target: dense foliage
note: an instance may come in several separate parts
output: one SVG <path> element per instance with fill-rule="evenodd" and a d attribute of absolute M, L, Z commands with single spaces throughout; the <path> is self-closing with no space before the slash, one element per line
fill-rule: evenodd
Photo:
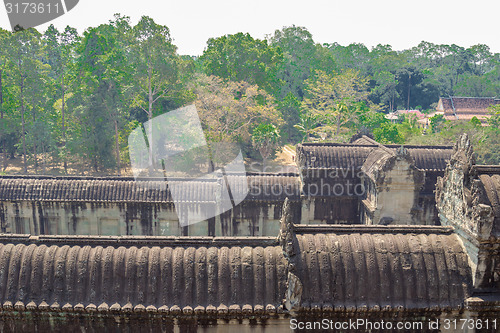
<path fill-rule="evenodd" d="M 266 160 L 279 144 L 316 140 L 344 141 L 357 132 L 371 133 L 381 143 L 452 144 L 461 132 L 470 132 L 482 163 L 499 163 L 499 108 L 492 109 L 491 126 L 485 127 L 474 120 L 468 123 L 447 122 L 440 116 L 432 117 L 430 128 L 424 131 L 413 118 L 404 118 L 392 123 L 384 117 L 386 113 L 399 109 L 433 110 L 440 96 L 500 97 L 500 54 L 490 52 L 488 46 L 480 44 L 467 48 L 454 45 L 440 45 L 424 42 L 408 50 L 396 51 L 389 45 L 378 45 L 370 50 L 362 44 L 340 45 L 336 43 L 319 45 L 305 28 L 293 26 L 276 31 L 263 41 L 243 33 L 208 39 L 203 56 L 195 57 L 178 55 L 168 27 L 157 24 L 150 18 L 144 17 L 133 27 L 127 17 L 116 15 L 110 22 L 87 30 L 81 36 L 71 26 L 60 32 L 51 25 L 43 34 L 33 29 L 13 33 L 0 29 L 0 146 L 3 171 L 16 159 L 22 161 L 22 173 L 68 173 L 83 172 L 118 174 L 129 165 L 127 138 L 132 130 L 149 119 L 184 105 L 196 103 L 208 141 L 237 141 L 249 156 L 260 159 L 257 149 Z"/>

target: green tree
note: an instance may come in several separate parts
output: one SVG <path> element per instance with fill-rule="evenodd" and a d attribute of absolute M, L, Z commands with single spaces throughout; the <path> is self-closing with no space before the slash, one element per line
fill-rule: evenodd
<path fill-rule="evenodd" d="M 279 146 L 280 142 L 280 136 L 279 131 L 277 127 L 271 124 L 263 124 L 258 125 L 252 132 L 252 146 L 258 150 L 263 159 L 263 171 L 265 171 L 266 162 L 269 157 L 275 150 Z"/>
<path fill-rule="evenodd" d="M 10 37 L 10 33 L 5 30 L 0 28 L 0 143 L 2 147 L 3 153 L 3 169 L 5 170 L 7 166 L 7 156 L 6 137 L 8 134 L 6 123 L 6 119 L 4 119 L 4 74 L 6 70 L 8 62 L 8 48 Z"/>
<path fill-rule="evenodd" d="M 443 114 L 436 114 L 429 119 L 431 127 L 433 133 L 437 133 L 441 131 L 446 120 L 445 119 Z"/>
<path fill-rule="evenodd" d="M 309 31 L 306 28 L 293 25 L 276 31 L 269 39 L 270 45 L 280 49 L 283 53 L 283 60 L 278 66 L 277 76 L 281 83 L 278 91 L 276 91 L 276 98 L 283 99 L 287 97 L 290 93 L 301 101 L 303 97 L 305 81 L 313 74 L 314 70 L 319 69 L 326 71 L 330 71 L 335 70 L 335 64 L 332 54 L 329 52 L 320 45 L 316 45 Z"/>
<path fill-rule="evenodd" d="M 495 104 L 497 105 L 493 105 L 488 108 L 489 111 L 491 116 L 488 120 L 489 125 L 495 128 L 500 128 L 500 104 Z"/>
<path fill-rule="evenodd" d="M 63 162 L 64 173 L 68 173 L 66 144 L 67 140 L 66 133 L 66 117 L 67 119 L 66 101 L 69 89 L 71 84 L 70 80 L 75 78 L 70 71 L 73 67 L 76 45 L 79 43 L 80 39 L 76 29 L 67 26 L 63 32 L 60 32 L 51 24 L 43 36 L 45 43 L 46 56 L 54 75 L 56 89 L 56 93 L 61 99 L 60 107 L 61 117 L 60 151 Z"/>
<path fill-rule="evenodd" d="M 367 108 L 362 108 L 359 117 L 359 124 L 358 131 L 362 131 L 364 129 L 368 130 L 371 134 L 375 128 L 379 128 L 383 124 L 391 122 L 386 118 L 385 119 L 385 114 L 374 109 L 366 107 Z"/>
<path fill-rule="evenodd" d="M 75 109 L 78 113 L 78 119 L 80 123 L 80 143 L 76 148 L 90 160 L 95 171 L 117 166 L 118 175 L 120 171 L 119 128 L 124 119 L 123 111 L 125 103 L 124 90 L 125 82 L 129 81 L 130 69 L 126 61 L 125 52 L 117 40 L 118 34 L 114 25 L 110 24 L 91 29 L 85 32 L 82 42 L 77 49 L 78 56 L 76 65 L 79 75 L 78 80 L 80 85 L 76 94 L 72 99 L 76 104 Z"/>
<path fill-rule="evenodd" d="M 353 43 L 347 46 L 343 46 L 337 43 L 332 43 L 327 45 L 340 70 L 345 69 L 350 69 L 354 70 L 359 71 L 361 75 L 366 75 L 370 58 L 370 51 L 364 44 L 360 43 Z"/>
<path fill-rule="evenodd" d="M 482 126 L 481 123 L 481 122 L 475 115 L 470 121 L 470 123 L 474 126 L 479 127 L 477 126 Z"/>
<path fill-rule="evenodd" d="M 294 96 L 290 91 L 285 98 L 277 103 L 277 108 L 281 113 L 284 120 L 284 131 L 286 134 L 286 139 L 296 143 L 300 139 L 300 135 L 297 130 L 294 126 L 300 122 L 300 108 L 301 104 L 298 98 Z"/>
<path fill-rule="evenodd" d="M 279 65 L 283 59 L 283 55 L 280 48 L 270 46 L 266 40 L 253 39 L 248 33 L 244 34 L 242 32 L 232 35 L 227 35 L 217 38 L 209 38 L 206 49 L 200 59 L 202 63 L 203 72 L 208 75 L 214 75 L 237 82 L 242 81 L 248 82 L 249 84 L 256 85 L 270 93 L 274 93 L 275 90 L 279 88 L 280 82 L 276 80 L 276 76 Z"/>
<path fill-rule="evenodd" d="M 307 112 L 319 116 L 321 121 L 328 125 L 334 125 L 336 129 L 335 132 L 339 136 L 341 127 L 354 120 L 357 114 L 355 104 L 360 101 L 366 100 L 368 95 L 368 82 L 366 78 L 361 76 L 356 70 L 348 69 L 339 74 L 330 75 L 323 71 L 318 70 L 313 78 L 308 79 L 306 89 L 307 93 L 302 103 L 302 108 Z"/>
<path fill-rule="evenodd" d="M 400 132 L 396 124 L 388 123 L 384 123 L 379 127 L 374 129 L 373 134 L 376 141 L 383 144 L 388 144 L 392 143 L 399 144 L 403 144 L 405 140 L 403 135 Z"/>
<path fill-rule="evenodd" d="M 273 97 L 263 90 L 256 86 L 243 81 L 239 82 L 225 81 L 218 77 L 214 76 L 207 76 L 202 74 L 197 76 L 196 84 L 194 88 L 196 95 L 196 106 L 200 116 L 201 121 L 207 137 L 210 142 L 242 142 L 246 144 L 251 143 L 250 133 L 252 128 L 261 123 L 269 123 L 279 127 L 282 122 L 281 116 L 274 106 L 274 101 Z"/>
<path fill-rule="evenodd" d="M 318 120 L 319 116 L 315 115 L 305 112 L 300 115 L 300 119 L 298 124 L 294 125 L 294 126 L 300 133 L 302 135 L 301 142 L 308 141 L 309 141 L 311 135 L 318 126 L 319 121 Z"/>
<path fill-rule="evenodd" d="M 176 48 L 172 43 L 168 27 L 156 23 L 149 17 L 143 16 L 136 26 L 132 28 L 131 33 L 130 60 L 133 65 L 133 80 L 134 84 L 132 85 L 133 105 L 143 110 L 147 115 L 148 120 L 153 119 L 154 105 L 162 99 L 169 97 L 173 97 L 178 90 L 180 83 L 178 75 L 179 59 L 176 53 Z M 153 147 L 152 143 L 149 147 L 150 165 L 156 168 L 153 164 Z M 148 136 L 152 138 L 153 124 L 149 120 Z"/>
<path fill-rule="evenodd" d="M 40 35 L 35 29 L 28 29 L 17 32 L 11 35 L 10 42 L 8 45 L 8 54 L 10 65 L 10 72 L 15 89 L 15 94 L 21 122 L 21 131 L 23 158 L 23 169 L 26 174 L 28 171 L 28 165 L 27 161 L 28 155 L 26 139 L 27 124 L 27 112 L 31 109 L 35 107 L 36 101 L 27 98 L 30 89 L 39 89 L 37 85 L 44 84 L 40 82 L 41 70 L 44 66 L 40 59 L 41 52 Z"/>

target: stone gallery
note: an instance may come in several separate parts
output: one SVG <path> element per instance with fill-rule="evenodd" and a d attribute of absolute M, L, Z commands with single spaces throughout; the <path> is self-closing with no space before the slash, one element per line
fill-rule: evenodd
<path fill-rule="evenodd" d="M 185 227 L 180 227 L 172 197 L 163 179 L 105 178 L 84 177 L 0 176 L 0 219 L 2 232 L 38 235 L 94 235 L 203 236 L 277 236 L 283 201 L 287 197 L 291 200 L 300 224 L 372 224 L 439 225 L 433 190 L 438 176 L 443 176 L 446 165 L 452 155 L 452 147 L 442 146 L 406 146 L 382 145 L 363 135 L 349 144 L 302 144 L 297 147 L 297 164 L 298 174 L 246 174 L 249 194 L 242 203 L 216 217 Z M 183 187 L 183 201 L 195 210 L 207 205 L 217 205 L 216 195 L 221 185 L 217 178 L 195 182 L 189 187 Z M 212 201 L 198 200 L 200 192 L 214 193 Z M 182 182 L 182 179 L 169 179 L 169 183 Z"/>
<path fill-rule="evenodd" d="M 336 324 L 353 318 L 376 322 L 405 322 L 415 324 L 409 331 L 434 331 L 433 323 L 444 327 L 455 320 L 468 319 L 476 325 L 471 331 L 499 331 L 500 308 L 500 166 L 476 166 L 468 137 L 463 136 L 454 147 L 382 145 L 363 135 L 346 144 L 304 144 L 297 147 L 297 174 L 248 174 L 247 179 L 250 191 L 246 200 L 231 210 L 208 220 L 180 228 L 168 189 L 155 186 L 159 179 L 48 177 L 0 177 L 1 228 L 0 243 L 0 331 L 106 331 L 110 329 L 162 331 L 207 331 L 290 332 L 291 323 L 309 323 L 327 319 Z M 198 184 L 198 191 L 217 191 L 217 179 Z M 185 193 L 193 206 L 201 205 L 192 194 Z"/>

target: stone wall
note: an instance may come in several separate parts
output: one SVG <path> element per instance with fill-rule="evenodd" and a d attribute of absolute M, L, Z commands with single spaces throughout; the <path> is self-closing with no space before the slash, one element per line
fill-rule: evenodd
<path fill-rule="evenodd" d="M 278 232 L 281 213 L 282 202 L 260 202 L 252 201 L 244 202 L 219 216 L 184 227 L 180 226 L 176 211 L 173 203 L 121 203 L 111 202 L 103 203 L 81 202 L 58 202 L 4 201 L 0 203 L 1 228 L 3 233 L 11 233 L 41 235 L 100 235 L 107 236 L 130 235 L 177 236 L 276 236 Z"/>
<path fill-rule="evenodd" d="M 392 224 L 404 225 L 419 224 L 426 224 L 430 221 L 420 221 L 421 216 L 416 213 L 420 209 L 418 200 L 420 190 L 424 183 L 424 172 L 416 168 L 407 150 L 402 147 L 395 152 L 385 147 L 380 147 L 370 153 L 362 168 L 362 180 L 365 187 L 365 194 L 361 203 L 363 224 L 381 224 L 385 225 Z"/>
<path fill-rule="evenodd" d="M 443 177 L 438 179 L 436 190 L 437 207 L 441 224 L 453 226 L 462 241 L 470 259 L 474 280 L 474 287 L 484 291 L 493 290 L 500 291 L 500 232 L 500 215 L 497 210 L 500 185 L 500 166 L 484 168 L 480 166 L 476 166 L 472 147 L 468 138 L 465 133 L 456 144 L 453 155 Z M 497 181 L 496 187 L 484 182 L 491 177 L 493 181 Z"/>

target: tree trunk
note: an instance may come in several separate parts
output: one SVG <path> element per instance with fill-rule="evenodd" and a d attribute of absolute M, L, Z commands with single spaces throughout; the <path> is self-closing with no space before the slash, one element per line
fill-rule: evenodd
<path fill-rule="evenodd" d="M 35 162 L 34 167 L 35 165 L 35 174 L 39 173 L 38 172 L 38 168 L 37 151 L 37 140 L 38 139 L 34 138 L 33 143 L 34 160 Z M 33 116 L 33 126 L 36 126 L 36 117 L 34 108 L 32 108 Z M 33 132 L 36 133 L 36 131 Z"/>
<path fill-rule="evenodd" d="M 408 95 L 407 106 L 407 110 L 410 110 L 410 96 L 411 80 L 411 73 L 409 73 L 408 90 Z"/>
<path fill-rule="evenodd" d="M 1 131 L 0 138 L 2 143 L 3 157 L 3 170 L 5 171 L 7 167 L 7 153 L 5 135 L 5 125 L 3 121 L 4 116 L 3 107 L 3 92 L 2 79 L 3 71 L 4 70 L 0 69 L 0 113 Z"/>
<path fill-rule="evenodd" d="M 391 108 L 391 112 L 394 112 L 395 106 L 394 104 L 395 102 L 396 83 L 396 78 L 394 75 L 394 85 L 392 87 L 392 95 Z"/>
<path fill-rule="evenodd" d="M 153 103 L 152 80 L 152 70 L 150 66 L 148 69 L 148 116 L 149 124 L 148 128 L 149 146 L 149 161 L 150 173 L 156 172 L 155 162 L 153 156 L 153 145 L 154 141 L 153 136 L 153 128 L 152 124 L 153 112 Z"/>
<path fill-rule="evenodd" d="M 25 132 L 25 128 L 24 111 L 25 113 L 24 106 L 24 99 L 23 95 L 24 85 L 24 78 L 23 76 L 21 80 L 20 93 L 21 112 L 22 130 L 23 151 L 23 156 L 24 172 L 26 175 L 27 171 L 27 156 L 26 143 Z"/>
<path fill-rule="evenodd" d="M 117 173 L 119 177 L 121 174 L 121 164 L 120 157 L 119 140 L 118 125 L 116 117 L 115 117 L 114 121 L 115 133 L 115 141 L 117 160 Z"/>
<path fill-rule="evenodd" d="M 62 97 L 62 107 L 61 111 L 62 115 L 62 129 L 63 149 L 63 153 L 64 151 L 63 158 L 63 165 L 65 174 L 68 174 L 67 169 L 66 148 L 66 143 L 65 122 L 65 95 L 64 76 L 64 72 L 61 76 Z"/>
<path fill-rule="evenodd" d="M 341 119 L 340 110 L 339 113 L 337 117 L 337 122 L 336 135 L 338 136 L 340 131 L 340 127 Z"/>
<path fill-rule="evenodd" d="M 43 158 L 42 161 L 43 170 L 43 174 L 46 174 L 46 158 Z M 42 148 L 42 153 L 44 156 L 46 152 L 45 149 L 45 145 L 42 144 L 41 150 Z"/>

